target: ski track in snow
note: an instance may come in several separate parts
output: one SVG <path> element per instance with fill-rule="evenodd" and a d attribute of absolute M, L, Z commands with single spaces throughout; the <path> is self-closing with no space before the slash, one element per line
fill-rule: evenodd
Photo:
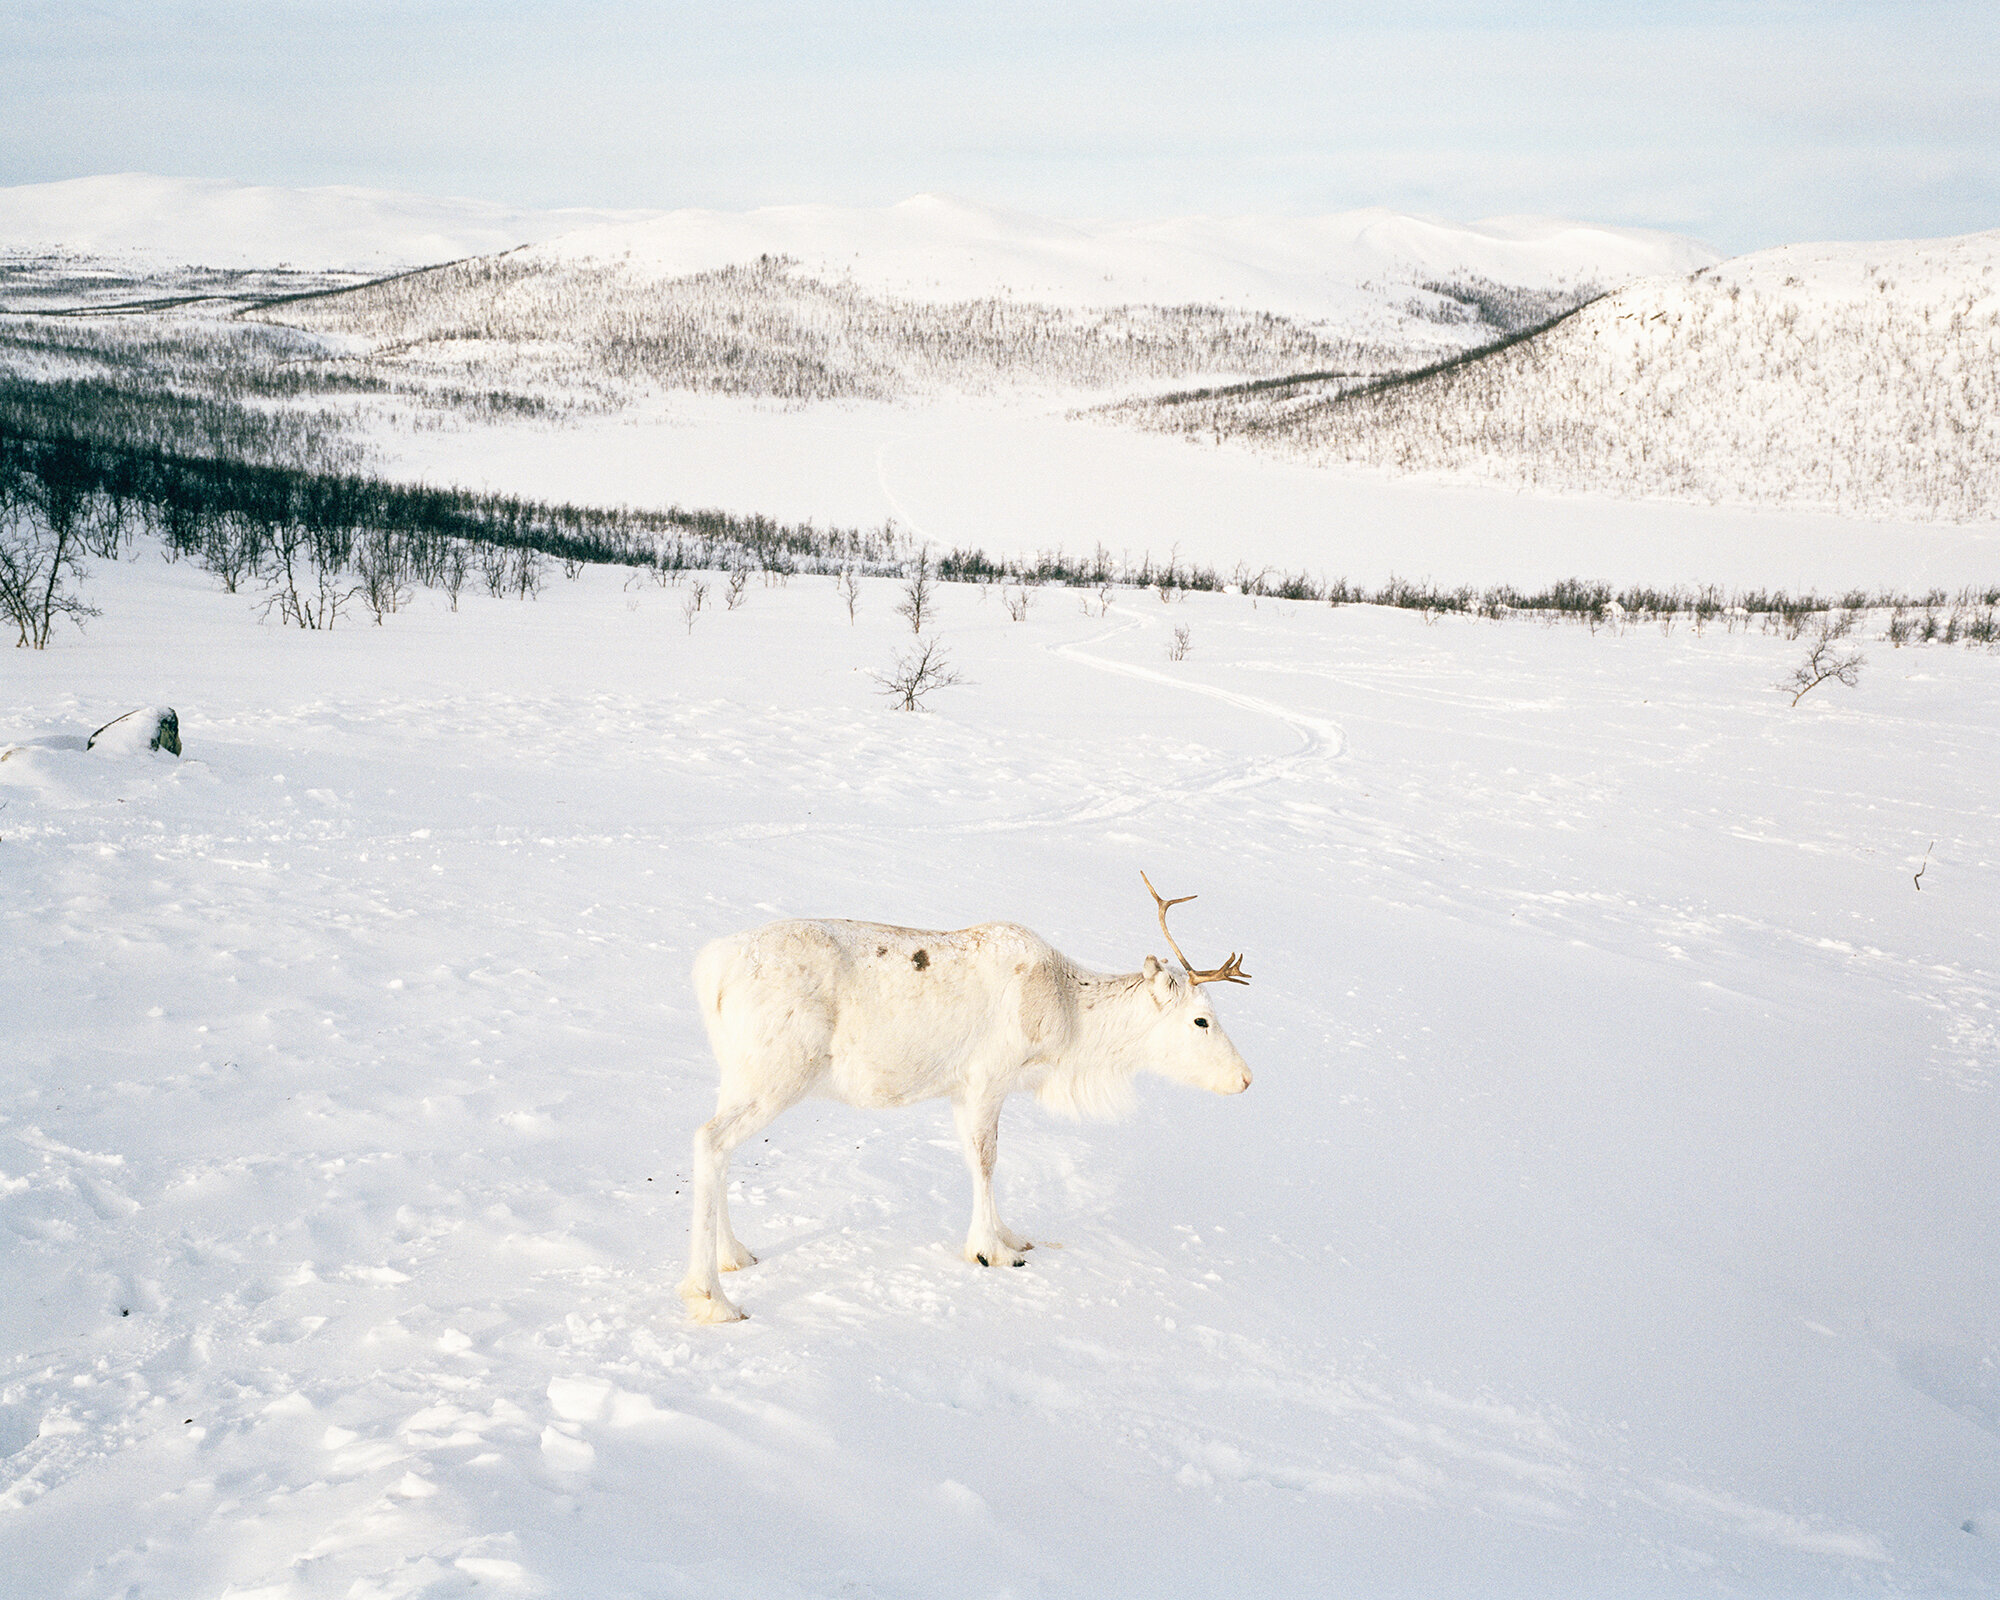
<path fill-rule="evenodd" d="M 0 706 L 1 1008 L 14 1038 L 0 1102 L 0 1570 L 31 1595 L 785 1594 L 1990 1592 L 2000 1469 L 1991 1258 L 1994 1028 L 1994 656 L 1876 649 L 1858 691 L 1788 710 L 1769 686 L 1798 652 L 1782 639 L 1447 622 L 1221 596 L 1121 599 L 1107 628 L 1050 590 L 1026 623 L 948 587 L 942 627 L 969 679 L 916 718 L 889 712 L 862 675 L 908 639 L 877 581 L 852 629 L 820 580 L 800 580 L 682 630 L 672 592 L 625 593 L 598 571 L 531 606 L 471 599 L 313 638 L 262 627 L 199 573 L 145 559 L 97 569 L 91 632 L 13 666 Z M 798 1107 L 739 1158 L 732 1203 L 760 1263 L 733 1286 L 749 1324 L 691 1330 L 678 1305 L 685 1143 L 713 1088 L 683 973 L 704 938 L 780 914 L 855 914 L 930 926 L 1014 917 L 1093 965 L 1131 965 L 1153 938 L 1137 867 L 1182 894 L 1190 952 L 1241 944 L 1258 981 L 1225 1004 L 1258 1083 L 1230 1102 L 1148 1084 L 1129 1123 L 1081 1128 L 1010 1110 L 999 1182 L 1012 1224 L 1065 1245 L 1013 1273 L 961 1263 L 965 1176 L 943 1111 Z M 148 698 L 180 705 L 187 759 L 86 757 L 68 736 Z M 1165 663 L 1161 623 L 1186 621 L 1191 659 Z"/>

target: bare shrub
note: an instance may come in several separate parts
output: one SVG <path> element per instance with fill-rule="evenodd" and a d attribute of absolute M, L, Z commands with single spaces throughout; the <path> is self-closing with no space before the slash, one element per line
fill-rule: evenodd
<path fill-rule="evenodd" d="M 1036 599 L 1034 592 L 1026 586 L 1022 585 L 1012 590 L 1004 591 L 1002 596 L 1009 618 L 1017 623 L 1025 620 Z"/>
<path fill-rule="evenodd" d="M 1178 625 L 1174 628 L 1172 638 L 1167 648 L 1167 656 L 1170 661 L 1177 662 L 1185 660 L 1191 647 L 1191 632 L 1187 625 Z"/>
<path fill-rule="evenodd" d="M 748 569 L 740 565 L 731 569 L 725 588 L 724 596 L 726 609 L 733 612 L 743 604 L 748 580 Z"/>
<path fill-rule="evenodd" d="M 1856 648 L 1838 649 L 1838 643 L 1850 633 L 1853 625 L 1848 616 L 1836 617 L 1828 612 L 1805 634 L 1811 643 L 1807 657 L 1787 678 L 1776 686 L 1782 692 L 1792 692 L 1792 707 L 1810 690 L 1832 678 L 1851 688 L 1857 684 L 1860 669 L 1865 663 L 1865 656 Z"/>
<path fill-rule="evenodd" d="M 344 529 L 312 528 L 289 518 L 270 529 L 269 558 L 262 575 L 267 593 L 260 612 L 267 619 L 274 611 L 284 624 L 317 631 L 332 629 L 341 611 L 362 589 L 345 581 L 344 574 L 352 549 L 352 537 Z"/>
<path fill-rule="evenodd" d="M 264 560 L 269 544 L 269 530 L 265 525 L 240 512 L 225 512 L 205 518 L 198 547 L 200 564 L 221 579 L 225 593 L 236 594 L 244 579 L 255 574 Z"/>
<path fill-rule="evenodd" d="M 690 635 L 695 620 L 702 608 L 708 593 L 708 584 L 704 581 L 696 580 L 689 583 L 680 609 L 687 630 Z"/>
<path fill-rule="evenodd" d="M 934 619 L 937 604 L 934 573 L 927 548 L 920 550 L 905 586 L 904 600 L 895 607 L 896 613 L 910 622 L 913 633 L 920 634 L 927 623 Z"/>
<path fill-rule="evenodd" d="M 836 593 L 845 605 L 851 627 L 854 623 L 859 594 L 858 582 L 853 569 L 849 567 L 842 570 L 836 585 Z"/>
<path fill-rule="evenodd" d="M 0 479 L 0 614 L 17 626 L 17 647 L 46 648 L 56 617 L 68 616 L 80 626 L 85 618 L 99 614 L 69 587 L 86 576 L 80 562 L 84 548 L 81 498 L 25 475 Z"/>
<path fill-rule="evenodd" d="M 448 599 L 451 611 L 457 612 L 460 594 L 469 575 L 470 561 L 465 544 L 458 540 L 453 540 L 443 556 L 440 564 L 438 582 Z"/>
<path fill-rule="evenodd" d="M 920 640 L 911 651 L 897 655 L 889 673 L 871 673 L 882 693 L 892 698 L 899 709 L 910 711 L 921 710 L 924 698 L 934 690 L 965 681 L 951 665 L 938 639 Z"/>
<path fill-rule="evenodd" d="M 360 582 L 358 592 L 379 626 L 383 623 L 385 616 L 396 612 L 409 600 L 411 591 L 405 580 L 405 563 L 390 536 L 378 533 L 361 540 L 356 548 L 354 564 Z"/>

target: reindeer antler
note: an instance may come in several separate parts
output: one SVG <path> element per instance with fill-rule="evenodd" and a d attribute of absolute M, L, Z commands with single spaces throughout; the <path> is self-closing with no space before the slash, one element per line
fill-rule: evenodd
<path fill-rule="evenodd" d="M 1167 912 L 1173 906 L 1197 898 L 1194 894 L 1169 900 L 1162 898 L 1142 870 L 1142 880 L 1155 899 L 1162 931 L 1170 947 L 1187 972 L 1191 985 L 1219 981 L 1242 983 L 1250 982 L 1250 975 L 1241 971 L 1241 955 L 1232 953 L 1220 968 L 1200 970 L 1194 969 L 1174 939 L 1168 927 Z"/>

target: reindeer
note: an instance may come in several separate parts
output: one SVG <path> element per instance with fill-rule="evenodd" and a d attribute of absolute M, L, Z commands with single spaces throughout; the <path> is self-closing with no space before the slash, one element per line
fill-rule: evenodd
<path fill-rule="evenodd" d="M 1211 982 L 1248 983 L 1237 953 L 1215 969 L 1194 970 L 1167 929 L 1167 912 L 1195 896 L 1164 900 L 1142 874 L 1179 973 L 1149 954 L 1138 972 L 1110 976 L 1082 969 L 1025 927 L 999 922 L 942 933 L 845 920 L 785 920 L 709 943 L 693 963 L 694 990 L 720 1069 L 717 1112 L 695 1135 L 690 1263 L 679 1292 L 697 1322 L 727 1322 L 746 1315 L 725 1296 L 718 1274 L 754 1265 L 755 1258 L 734 1236 L 727 1210 L 727 1169 L 734 1149 L 808 1095 L 873 1109 L 948 1097 L 973 1183 L 973 1213 L 963 1257 L 980 1266 L 1023 1266 L 1032 1244 L 1001 1223 L 991 1189 L 1002 1103 L 1014 1091 L 1031 1090 L 1042 1103 L 1070 1116 L 1114 1115 L 1132 1103 L 1131 1079 L 1142 1068 L 1217 1094 L 1240 1094 L 1252 1076 L 1198 988 Z"/>

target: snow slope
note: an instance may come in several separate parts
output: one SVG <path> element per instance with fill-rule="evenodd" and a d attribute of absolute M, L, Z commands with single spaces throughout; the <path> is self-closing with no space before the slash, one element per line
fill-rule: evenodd
<path fill-rule="evenodd" d="M 174 265 L 389 270 L 504 250 L 580 227 L 631 220 L 648 214 L 587 209 L 528 210 L 466 199 L 423 196 L 344 186 L 299 189 L 129 172 L 0 189 L 0 252 L 29 253 L 52 251 Z"/>
<path fill-rule="evenodd" d="M 1694 240 L 1659 232 L 1530 217 L 1458 225 L 1375 208 L 1314 218 L 1180 218 L 1141 223 L 1060 222 L 930 193 L 878 210 L 817 205 L 763 208 L 739 214 L 685 209 L 647 220 L 579 229 L 527 252 L 529 258 L 575 264 L 618 263 L 657 277 L 684 276 L 771 256 L 793 257 L 808 273 L 902 300 L 936 302 L 1005 296 L 1067 306 L 1213 305 L 1351 324 L 1377 310 L 1389 291 L 1473 273 L 1505 284 L 1550 288 L 1588 283 L 1615 285 L 1643 276 L 1694 271 L 1721 258 Z"/>
<path fill-rule="evenodd" d="M 0 1017 L 0 1589 L 31 1596 L 586 1596 L 1975 1594 L 2000 1587 L 2000 1295 L 1996 1295 L 2000 657 L 1873 646 L 1858 689 L 1775 694 L 1802 647 L 1774 636 L 1468 623 L 1219 596 L 1122 599 L 1100 620 L 1051 592 L 1021 625 L 965 589 L 945 592 L 942 633 L 968 679 L 919 717 L 888 711 L 866 677 L 904 640 L 888 582 L 868 582 L 851 628 L 827 579 L 799 579 L 682 626 L 679 594 L 593 571 L 529 604 L 471 598 L 317 636 L 264 627 L 199 571 L 146 558 L 96 569 L 101 618 L 0 681 Z M 930 927 L 1015 918 L 1094 966 L 1127 968 L 1158 940 L 1138 869 L 1175 894 L 1190 955 L 1242 948 L 1256 981 L 1220 1002 L 1257 1083 L 1228 1101 L 1152 1082 L 1127 1123 L 1074 1126 L 1020 1104 L 1002 1130 L 1000 1194 L 1011 1224 L 1048 1242 L 1020 1272 L 961 1263 L 966 1183 L 945 1110 L 795 1109 L 739 1161 L 738 1229 L 766 1259 L 731 1286 L 753 1320 L 716 1331 L 681 1323 L 684 1150 L 714 1082 L 683 975 L 700 941 L 780 914 L 854 914 Z M 186 758 L 84 754 L 81 733 L 156 700 L 178 707 Z M 1170 625 L 1190 627 L 1194 653 L 1166 662 Z"/>
<path fill-rule="evenodd" d="M 1345 316 L 1369 300 L 1368 280 L 1410 282 L 1475 274 L 1509 284 L 1544 288 L 1690 271 L 1720 258 L 1696 241 L 1660 232 L 1542 218 L 1508 218 L 1460 225 L 1376 208 L 1321 217 L 1176 218 L 1140 223 L 1067 223 L 936 195 L 920 195 L 889 207 L 784 206 L 740 212 L 513 208 L 480 201 L 338 186 L 298 189 L 130 172 L 0 189 L 0 252 L 57 251 L 212 266 L 394 269 L 534 246 L 551 262 L 629 262 L 657 276 L 683 276 L 779 255 L 797 258 L 812 272 L 905 300 L 972 299 L 1001 295 L 1079 306 L 1206 303 L 1314 318 Z"/>
<path fill-rule="evenodd" d="M 2000 519 L 2000 231 L 1942 240 L 1791 246 L 1739 258 L 1688 278 L 1644 280 L 1589 306 L 1545 334 L 1466 366 L 1380 393 L 1342 399 L 1308 388 L 1125 412 L 1123 418 L 1204 441 L 1233 436 L 1293 458 L 1460 474 L 1517 486 L 1966 522 Z"/>
<path fill-rule="evenodd" d="M 423 374 L 457 387 L 519 389 L 545 405 L 598 389 L 629 405 L 650 389 L 739 394 L 796 404 L 1017 389 L 1152 392 L 1180 383 L 1329 371 L 1379 375 L 1464 349 L 1567 308 L 1592 285 L 1712 262 L 1713 254 L 1676 237 L 1545 221 L 1459 228 L 1377 211 L 1317 219 L 1185 220 L 1118 228 L 1059 223 L 930 195 L 874 211 L 807 205 L 736 214 L 694 211 L 576 231 L 546 243 L 253 313 L 261 319 L 336 337 L 396 374 Z"/>

